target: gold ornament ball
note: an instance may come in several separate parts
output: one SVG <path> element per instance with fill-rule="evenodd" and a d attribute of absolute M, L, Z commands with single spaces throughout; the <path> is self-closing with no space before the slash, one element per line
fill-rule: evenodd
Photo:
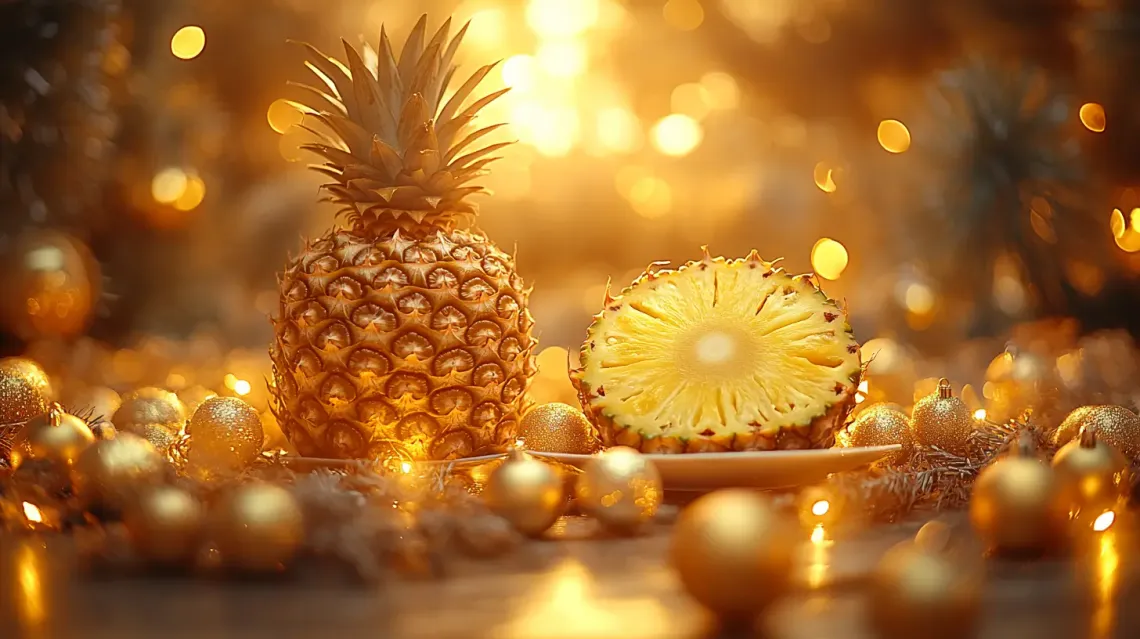
<path fill-rule="evenodd" d="M 903 449 L 884 458 L 879 464 L 895 464 L 908 459 L 913 452 L 914 440 L 908 416 L 891 405 L 880 402 L 865 409 L 841 433 L 837 440 L 842 447 L 868 447 L 901 444 Z"/>
<path fill-rule="evenodd" d="M 77 336 L 86 329 L 100 294 L 101 275 L 98 263 L 83 243 L 67 235 L 51 231 L 33 231 L 17 239 L 0 267 L 0 289 L 5 293 L 0 299 L 0 316 L 9 330 L 27 341 L 39 338 L 65 338 Z"/>
<path fill-rule="evenodd" d="M 607 450 L 589 460 L 577 480 L 575 491 L 578 505 L 586 513 L 596 518 L 608 529 L 619 532 L 631 532 L 649 520 L 655 515 L 663 497 L 663 488 L 660 474 L 651 460 L 634 449 L 625 447 L 615 447 Z"/>
<path fill-rule="evenodd" d="M 186 421 L 187 414 L 184 405 L 175 393 L 157 387 L 145 387 L 127 394 L 122 398 L 120 406 L 111 419 L 112 423 L 121 431 L 134 432 L 141 435 L 138 430 L 147 425 L 160 424 L 172 430 L 180 429 Z"/>
<path fill-rule="evenodd" d="M 969 508 L 969 516 L 974 529 L 985 544 L 993 551 L 1019 555 L 1043 553 L 1067 543 L 1067 528 L 1074 497 L 1071 489 L 1048 464 L 1033 455 L 1030 435 L 1025 433 L 1012 454 L 994 462 L 980 473 L 974 485 Z"/>
<path fill-rule="evenodd" d="M 978 572 L 959 556 L 909 541 L 895 546 L 882 559 L 872 574 L 868 608 L 870 624 L 882 639 L 958 639 L 972 636 L 978 624 L 981 598 L 981 582 Z"/>
<path fill-rule="evenodd" d="M 142 490 L 124 510 L 123 520 L 134 546 L 141 556 L 150 561 L 162 564 L 185 564 L 191 562 L 197 553 L 205 522 L 205 509 L 196 497 L 184 489 L 168 485 L 159 485 Z"/>
<path fill-rule="evenodd" d="M 18 467 L 25 459 L 44 460 L 70 467 L 85 449 L 94 443 L 95 436 L 85 421 L 75 416 L 62 412 L 62 408 L 52 407 L 46 414 L 36 417 L 27 424 L 24 441 L 12 450 L 12 465 Z"/>
<path fill-rule="evenodd" d="M 531 536 L 539 536 L 553 525 L 565 509 L 566 501 L 562 477 L 553 467 L 517 450 L 512 450 L 510 458 L 492 472 L 483 488 L 483 496 L 489 508 L 496 514 L 510 522 L 519 532 Z"/>
<path fill-rule="evenodd" d="M 687 592 L 700 603 L 716 613 L 729 618 L 753 618 L 789 590 L 793 564 L 794 548 L 800 537 L 796 522 L 783 515 L 761 494 L 749 490 L 729 489 L 701 496 L 682 511 L 675 524 L 670 549 L 670 561 Z"/>
<path fill-rule="evenodd" d="M 268 572 L 280 569 L 291 561 L 304 541 L 304 522 L 302 510 L 294 495 L 283 487 L 263 482 L 254 482 L 237 487 L 224 496 L 211 515 L 211 534 L 218 547 L 225 565 L 236 570 L 250 572 Z"/>
<path fill-rule="evenodd" d="M 140 490 L 161 481 L 167 472 L 167 463 L 150 443 L 138 436 L 128 433 L 119 433 L 114 439 L 98 441 L 86 448 L 79 456 L 71 470 L 72 481 L 76 494 L 86 506 L 120 508 L 129 502 L 129 497 Z"/>
<path fill-rule="evenodd" d="M 193 465 L 215 472 L 240 470 L 254 461 L 263 448 L 264 433 L 260 417 L 256 409 L 240 399 L 229 397 L 214 397 L 203 402 L 194 413 L 187 428 L 189 436 L 188 461 Z"/>
<path fill-rule="evenodd" d="M 1062 481 L 1067 483 L 1078 501 L 1077 505 L 1082 509 L 1097 507 L 1107 507 L 1121 495 L 1121 480 L 1129 461 L 1119 452 L 1097 438 L 1095 428 L 1085 426 L 1078 438 L 1066 444 L 1057 452 L 1052 461 L 1052 467 Z"/>
<path fill-rule="evenodd" d="M 52 389 L 48 376 L 38 364 L 25 358 L 0 358 L 0 427 L 20 423 L 45 413 L 48 409 L 53 397 Z"/>
<path fill-rule="evenodd" d="M 180 436 L 164 424 L 144 424 L 146 425 L 136 426 L 127 432 L 137 435 L 148 441 L 159 453 L 165 457 L 169 454 L 171 447 L 180 440 Z"/>
<path fill-rule="evenodd" d="M 591 454 L 596 450 L 598 444 L 593 427 L 581 410 L 564 403 L 553 402 L 537 406 L 526 413 L 520 424 L 520 436 L 528 449 L 542 452 L 576 454 Z"/>
<path fill-rule="evenodd" d="M 1109 405 L 1079 407 L 1071 413 L 1057 430 L 1054 441 L 1059 447 L 1075 439 L 1082 428 L 1095 428 L 1097 439 L 1107 444 L 1131 460 L 1140 459 L 1140 418 L 1130 410 L 1121 406 Z"/>
<path fill-rule="evenodd" d="M 935 392 L 919 400 L 912 409 L 911 426 L 915 440 L 926 446 L 936 446 L 950 453 L 960 456 L 966 455 L 970 448 L 969 435 L 976 429 L 975 421 L 967 405 L 959 398 L 954 396 L 948 379 L 941 379 Z"/>

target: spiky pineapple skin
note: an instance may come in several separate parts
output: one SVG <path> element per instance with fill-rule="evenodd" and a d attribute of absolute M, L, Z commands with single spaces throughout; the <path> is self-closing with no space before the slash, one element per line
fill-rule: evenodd
<path fill-rule="evenodd" d="M 527 308 L 529 292 L 516 272 L 513 260 L 481 235 L 459 230 L 416 237 L 398 232 L 375 240 L 363 232 L 338 229 L 311 243 L 286 268 L 279 280 L 281 298 L 273 349 L 273 411 L 287 437 L 301 455 L 340 458 L 409 457 L 415 459 L 452 459 L 503 451 L 516 440 L 526 390 L 535 371 L 533 320 Z"/>
<path fill-rule="evenodd" d="M 584 412 L 596 427 L 603 447 L 626 446 L 646 453 L 671 454 L 819 449 L 833 447 L 837 433 L 841 430 L 856 402 L 857 389 L 862 375 L 862 368 L 857 369 L 845 383 L 834 387 L 834 398 L 823 413 L 804 423 L 787 426 L 773 434 L 761 433 L 761 424 L 753 424 L 753 432 L 746 434 L 713 435 L 687 438 L 665 435 L 647 437 L 620 423 L 619 419 L 596 407 L 596 400 L 605 394 L 604 388 L 592 388 L 584 377 L 585 366 L 569 373 Z M 674 272 L 669 269 L 660 269 L 660 264 L 652 264 L 615 298 L 606 293 L 606 308 L 615 311 L 622 297 L 640 284 Z M 792 280 L 810 286 L 811 292 L 839 317 L 843 317 L 842 332 L 850 335 L 853 331 L 848 321 L 846 309 L 830 298 L 807 276 L 797 276 Z M 606 309 L 597 314 L 589 327 L 579 355 L 582 362 L 592 356 L 596 335 Z M 686 263 L 677 270 L 707 267 L 724 258 L 711 258 L 706 249 L 705 259 Z M 774 273 L 773 263 L 762 261 L 754 251 L 743 261 L 751 267 L 765 268 Z M 856 344 L 851 354 L 862 357 Z"/>

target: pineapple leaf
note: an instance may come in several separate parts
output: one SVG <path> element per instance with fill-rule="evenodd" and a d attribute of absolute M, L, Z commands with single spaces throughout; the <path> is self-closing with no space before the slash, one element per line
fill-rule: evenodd
<path fill-rule="evenodd" d="M 400 149 L 406 150 L 410 148 L 417 129 L 429 120 L 426 102 L 421 94 L 416 93 L 411 95 L 401 112 L 396 139 Z"/>
<path fill-rule="evenodd" d="M 405 157 L 405 163 L 408 169 L 414 171 L 423 171 L 426 175 L 434 174 L 440 168 L 440 158 L 438 150 L 430 148 L 410 153 L 410 157 Z"/>
<path fill-rule="evenodd" d="M 326 55 L 315 47 L 307 43 L 300 43 L 306 50 L 309 55 L 309 63 L 326 78 L 331 82 L 331 86 L 344 105 L 349 116 L 355 119 L 359 115 L 353 91 L 353 83 L 349 73 L 341 64 L 334 59 Z"/>
<path fill-rule="evenodd" d="M 424 37 L 426 29 L 427 15 L 423 14 L 416 23 L 408 37 L 400 54 L 398 66 L 398 71 L 401 78 L 411 78 L 414 69 L 422 54 Z"/>
<path fill-rule="evenodd" d="M 484 147 L 480 149 L 459 157 L 449 163 L 448 168 L 453 171 L 469 168 L 474 161 L 486 155 L 511 145 L 513 142 L 501 142 Z"/>
<path fill-rule="evenodd" d="M 395 123 L 392 117 L 391 112 L 376 80 L 366 66 L 356 50 L 346 41 L 342 40 L 352 77 L 354 91 L 357 103 L 360 109 L 360 123 L 368 130 L 383 137 L 390 139 L 395 133 Z"/>
<path fill-rule="evenodd" d="M 390 146 L 378 138 L 373 140 L 372 149 L 373 164 L 378 164 L 384 168 L 390 176 L 398 175 L 401 170 L 403 165 L 398 153 Z"/>
<path fill-rule="evenodd" d="M 433 104 L 438 108 L 445 93 L 457 68 L 452 64 L 456 53 L 471 23 L 468 21 L 451 40 L 441 57 L 439 68 L 448 70 L 441 78 L 437 78 L 437 85 L 430 89 Z"/>
<path fill-rule="evenodd" d="M 362 162 L 362 160 L 351 154 L 340 149 L 322 144 L 312 143 L 299 145 L 300 149 L 314 152 L 322 156 L 335 165 L 342 166 L 348 166 Z"/>
<path fill-rule="evenodd" d="M 292 81 L 288 81 L 286 85 L 294 87 L 311 94 L 315 97 L 325 101 L 331 106 L 333 110 L 341 115 L 347 115 L 347 111 L 339 99 L 315 87 L 301 83 Z M 306 113 L 310 111 L 315 112 L 320 110 L 314 107 L 291 101 L 289 103 L 299 107 L 304 106 L 302 112 Z"/>
<path fill-rule="evenodd" d="M 440 124 L 437 127 L 437 135 L 440 142 L 440 148 L 450 149 L 452 140 L 473 120 L 474 116 L 470 115 L 465 117 L 457 117 L 447 121 L 437 120 Z"/>
<path fill-rule="evenodd" d="M 359 157 L 367 157 L 374 135 L 363 129 L 351 119 L 331 114 L 320 113 L 312 116 L 333 130 L 343 141 L 351 153 Z"/>
<path fill-rule="evenodd" d="M 463 102 L 467 99 L 482 80 L 497 66 L 498 62 L 481 67 L 471 75 L 448 101 L 440 112 L 438 119 L 441 122 L 445 122 L 451 119 L 459 110 L 462 106 Z"/>
<path fill-rule="evenodd" d="M 385 102 L 390 105 L 396 105 L 399 101 L 399 96 L 404 91 L 391 44 L 384 27 L 382 25 L 380 40 L 380 51 L 378 51 L 378 59 L 377 78 L 381 90 L 386 90 L 387 94 Z"/>
<path fill-rule="evenodd" d="M 439 44 L 433 44 L 428 48 L 417 66 L 409 86 L 408 92 L 424 95 L 428 108 L 429 115 L 437 109 L 438 105 L 428 99 L 428 91 L 431 80 L 439 74 Z"/>
<path fill-rule="evenodd" d="M 468 135 L 460 141 L 449 147 L 444 157 L 444 163 L 450 163 L 457 153 L 480 138 L 506 125 L 505 123 L 499 123 L 478 130 Z"/>

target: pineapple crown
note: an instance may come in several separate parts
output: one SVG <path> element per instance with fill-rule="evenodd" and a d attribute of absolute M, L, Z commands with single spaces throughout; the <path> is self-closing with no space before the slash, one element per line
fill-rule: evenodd
<path fill-rule="evenodd" d="M 495 124 L 471 131 L 469 126 L 480 110 L 507 92 L 506 88 L 484 95 L 465 107 L 464 103 L 498 62 L 479 67 L 445 102 L 444 98 L 456 69 L 452 61 L 470 23 L 465 24 L 449 41 L 450 18 L 425 45 L 427 14 L 417 21 L 397 60 L 384 26 L 381 30 L 376 67 L 367 66 L 358 51 L 342 39 L 347 65 L 305 43 L 306 65 L 328 90 L 291 82 L 311 95 L 309 103 L 291 103 L 304 114 L 323 125 L 324 132 L 303 121 L 301 126 L 320 140 L 302 147 L 323 157 L 325 162 L 310 167 L 332 179 L 323 188 L 327 195 L 321 199 L 339 205 L 338 215 L 345 215 L 354 228 L 379 235 L 397 230 L 408 232 L 453 228 L 472 223 L 478 207 L 467 198 L 486 189 L 470 182 L 487 173 L 485 167 L 500 157 L 491 155 L 511 142 L 492 144 L 469 150 L 474 143 L 504 124 Z"/>

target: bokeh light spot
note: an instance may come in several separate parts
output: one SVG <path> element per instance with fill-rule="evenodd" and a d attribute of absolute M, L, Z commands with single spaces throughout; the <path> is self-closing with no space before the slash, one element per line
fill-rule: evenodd
<path fill-rule="evenodd" d="M 662 154 L 678 157 L 691 153 L 701 142 L 703 138 L 703 131 L 699 123 L 691 116 L 675 113 L 661 119 L 653 128 L 653 139 L 654 145 Z"/>
<path fill-rule="evenodd" d="M 674 112 L 690 116 L 696 120 L 700 120 L 707 116 L 712 107 L 712 100 L 707 88 L 700 83 L 686 83 L 676 87 L 671 94 L 671 107 Z"/>
<path fill-rule="evenodd" d="M 835 280 L 839 278 L 847 267 L 849 258 L 847 250 L 840 242 L 830 238 L 821 238 L 813 247 L 811 253 L 811 263 L 814 270 L 819 276 L 829 280 Z"/>
<path fill-rule="evenodd" d="M 704 10 L 698 0 L 668 0 L 663 7 L 663 15 L 667 23 L 679 30 L 690 31 L 699 27 L 704 19 Z"/>
<path fill-rule="evenodd" d="M 198 56 L 204 49 L 206 42 L 204 30 L 200 27 L 191 25 L 180 28 L 173 36 L 171 40 L 171 51 L 176 57 L 186 60 L 192 59 Z"/>
<path fill-rule="evenodd" d="M 1082 123 L 1088 130 L 1099 133 L 1105 131 L 1106 127 L 1106 116 L 1103 106 L 1094 102 L 1082 104 L 1079 110 L 1079 116 Z"/>
<path fill-rule="evenodd" d="M 813 172 L 813 178 L 815 183 L 818 188 L 826 193 L 831 193 L 835 191 L 837 187 L 833 179 L 833 170 L 829 164 L 825 162 L 820 162 L 815 165 Z"/>
<path fill-rule="evenodd" d="M 711 105 L 714 109 L 725 110 L 734 109 L 739 105 L 740 97 L 740 89 L 735 79 L 727 73 L 716 71 L 702 75 L 700 83 L 708 93 Z"/>
<path fill-rule="evenodd" d="M 189 182 L 188 177 L 182 169 L 175 167 L 168 167 L 158 172 L 152 180 L 151 189 L 152 196 L 158 203 L 170 204 L 182 197 L 186 190 Z"/>
<path fill-rule="evenodd" d="M 911 142 L 911 136 L 909 131 L 903 123 L 897 120 L 884 120 L 878 125 L 877 136 L 878 140 L 883 149 L 892 153 L 902 153 L 909 149 Z"/>
<path fill-rule="evenodd" d="M 302 122 L 303 118 L 302 112 L 296 108 L 292 102 L 284 99 L 279 99 L 272 102 L 267 111 L 267 120 L 271 128 L 278 133 L 285 133 L 289 128 Z"/>
<path fill-rule="evenodd" d="M 206 186 L 203 180 L 197 175 L 191 175 L 187 177 L 186 185 L 181 195 L 173 201 L 173 206 L 180 211 L 190 211 L 198 207 L 204 199 L 206 194 Z"/>

